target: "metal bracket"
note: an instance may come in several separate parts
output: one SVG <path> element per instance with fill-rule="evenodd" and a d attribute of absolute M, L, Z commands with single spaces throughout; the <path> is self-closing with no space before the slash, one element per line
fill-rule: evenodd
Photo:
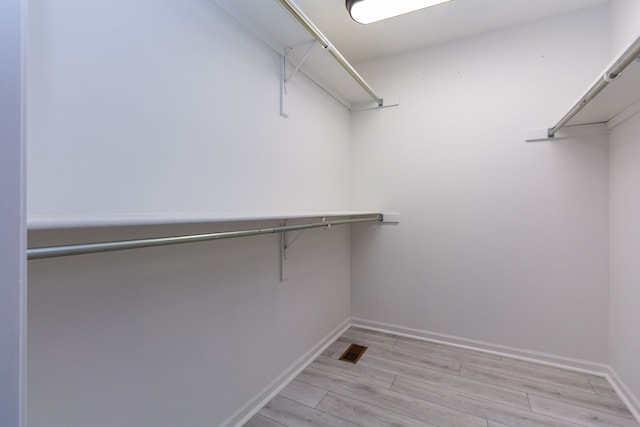
<path fill-rule="evenodd" d="M 309 48 L 307 50 L 297 66 L 296 65 L 294 69 L 285 79 L 285 83 L 291 80 L 308 59 L 313 52 L 314 48 L 318 45 L 317 41 L 313 40 L 310 44 Z M 285 49 L 285 57 L 288 58 L 292 53 L 295 47 L 289 47 Z"/>
<path fill-rule="evenodd" d="M 286 281 L 285 268 L 287 257 L 287 251 L 295 242 L 306 230 L 298 230 L 291 240 L 289 240 L 289 232 L 285 231 L 285 232 L 280 233 L 280 282 Z M 284 222 L 279 225 L 285 228 L 287 225 L 287 221 L 285 218 Z M 321 218 L 322 223 L 326 223 L 326 217 Z M 326 228 L 322 229 L 329 229 L 332 224 L 328 223 Z M 310 224 L 314 224 L 315 220 L 310 223 Z"/>
<path fill-rule="evenodd" d="M 285 273 L 286 249 L 287 251 L 287 236 L 288 232 L 281 232 L 280 235 L 280 248 L 279 246 L 280 252 L 280 282 L 284 282 L 286 280 Z M 284 227 L 287 224 L 286 219 L 280 226 Z"/>
<path fill-rule="evenodd" d="M 291 62 L 289 59 L 292 55 L 294 47 L 289 47 L 285 48 L 285 52 L 282 58 L 281 86 L 280 101 L 280 115 L 285 118 L 288 118 L 287 88 L 287 84 L 298 72 L 313 52 L 314 48 L 319 44 L 316 40 L 310 41 L 310 46 L 307 50 L 302 58 L 299 62 L 289 74 L 287 74 L 287 64 Z"/>
<path fill-rule="evenodd" d="M 287 98 L 286 77 L 286 68 L 287 58 L 285 54 L 282 57 L 281 75 L 280 100 L 280 115 L 284 118 L 288 118 L 288 112 L 287 114 L 288 108 Z"/>
<path fill-rule="evenodd" d="M 607 72 L 604 73 L 602 78 L 604 78 L 602 79 L 608 83 L 612 83 L 615 80 L 622 76 L 623 72 L 622 71 L 617 74 L 618 75 L 612 76 Z"/>

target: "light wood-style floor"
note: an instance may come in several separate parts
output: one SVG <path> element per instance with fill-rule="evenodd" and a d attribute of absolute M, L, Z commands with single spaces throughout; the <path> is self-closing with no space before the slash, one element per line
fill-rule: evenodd
<path fill-rule="evenodd" d="M 625 427 L 640 426 L 604 378 L 464 349 L 357 328 L 351 328 L 300 374 L 276 397 L 245 425 L 251 427 L 350 426 L 440 426 L 461 427 L 580 426 Z M 369 346 L 368 350 L 355 365 L 337 359 L 351 343 Z"/>

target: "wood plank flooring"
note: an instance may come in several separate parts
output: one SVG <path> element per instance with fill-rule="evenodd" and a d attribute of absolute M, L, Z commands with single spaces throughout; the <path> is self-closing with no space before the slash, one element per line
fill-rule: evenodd
<path fill-rule="evenodd" d="M 568 427 L 584 426 L 613 427 L 640 427 L 631 414 L 604 378 L 460 348 L 351 327 L 245 425 L 253 427 L 346 426 L 514 427 L 545 426 Z M 337 360 L 352 342 L 369 347 L 357 364 Z"/>

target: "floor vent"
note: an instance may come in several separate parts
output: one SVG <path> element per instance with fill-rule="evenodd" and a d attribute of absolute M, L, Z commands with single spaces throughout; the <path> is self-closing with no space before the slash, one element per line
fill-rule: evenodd
<path fill-rule="evenodd" d="M 368 347 L 363 346 L 355 344 L 351 344 L 347 350 L 343 353 L 339 359 L 348 362 L 356 364 Z"/>

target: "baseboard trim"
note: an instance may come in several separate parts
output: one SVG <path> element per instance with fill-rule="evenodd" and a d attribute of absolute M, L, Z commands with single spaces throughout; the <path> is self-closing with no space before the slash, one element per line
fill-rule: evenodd
<path fill-rule="evenodd" d="M 628 387 L 621 379 L 615 370 L 611 367 L 609 367 L 609 371 L 606 377 L 607 380 L 622 400 L 635 418 L 638 423 L 640 423 L 640 400 Z"/>
<path fill-rule="evenodd" d="M 358 318 L 348 318 L 297 360 L 271 383 L 251 399 L 234 414 L 220 425 L 226 427 L 241 427 L 284 388 L 331 344 L 348 329 L 352 326 L 427 341 L 473 350 L 495 355 L 508 357 L 603 377 L 608 381 L 636 419 L 640 424 L 640 401 L 620 378 L 613 368 L 605 364 L 560 356 L 552 354 L 490 343 L 451 335 L 443 334 Z"/>
<path fill-rule="evenodd" d="M 578 359 L 570 358 L 537 351 L 517 348 L 445 334 L 436 333 L 424 330 L 409 328 L 391 324 L 358 318 L 351 318 L 351 325 L 367 329 L 390 333 L 411 338 L 440 343 L 457 347 L 469 349 L 506 357 L 533 362 L 598 376 L 605 378 L 609 371 L 609 366 L 605 364 Z"/>
<path fill-rule="evenodd" d="M 238 427 L 242 426 L 283 389 L 303 370 L 314 360 L 331 344 L 351 326 L 351 319 L 347 318 L 336 328 L 328 334 L 317 344 L 299 358 L 287 369 L 281 374 L 271 383 L 251 399 L 237 411 L 223 422 L 220 426 L 229 427 L 231 426 Z"/>
<path fill-rule="evenodd" d="M 609 365 L 545 353 L 489 343 L 450 335 L 442 334 L 390 324 L 358 318 L 352 318 L 350 326 L 398 335 L 411 338 L 445 344 L 461 348 L 470 349 L 496 355 L 534 362 L 550 366 L 593 375 L 600 376 L 607 380 L 635 418 L 640 424 L 640 400 L 625 384 L 613 368 Z"/>

